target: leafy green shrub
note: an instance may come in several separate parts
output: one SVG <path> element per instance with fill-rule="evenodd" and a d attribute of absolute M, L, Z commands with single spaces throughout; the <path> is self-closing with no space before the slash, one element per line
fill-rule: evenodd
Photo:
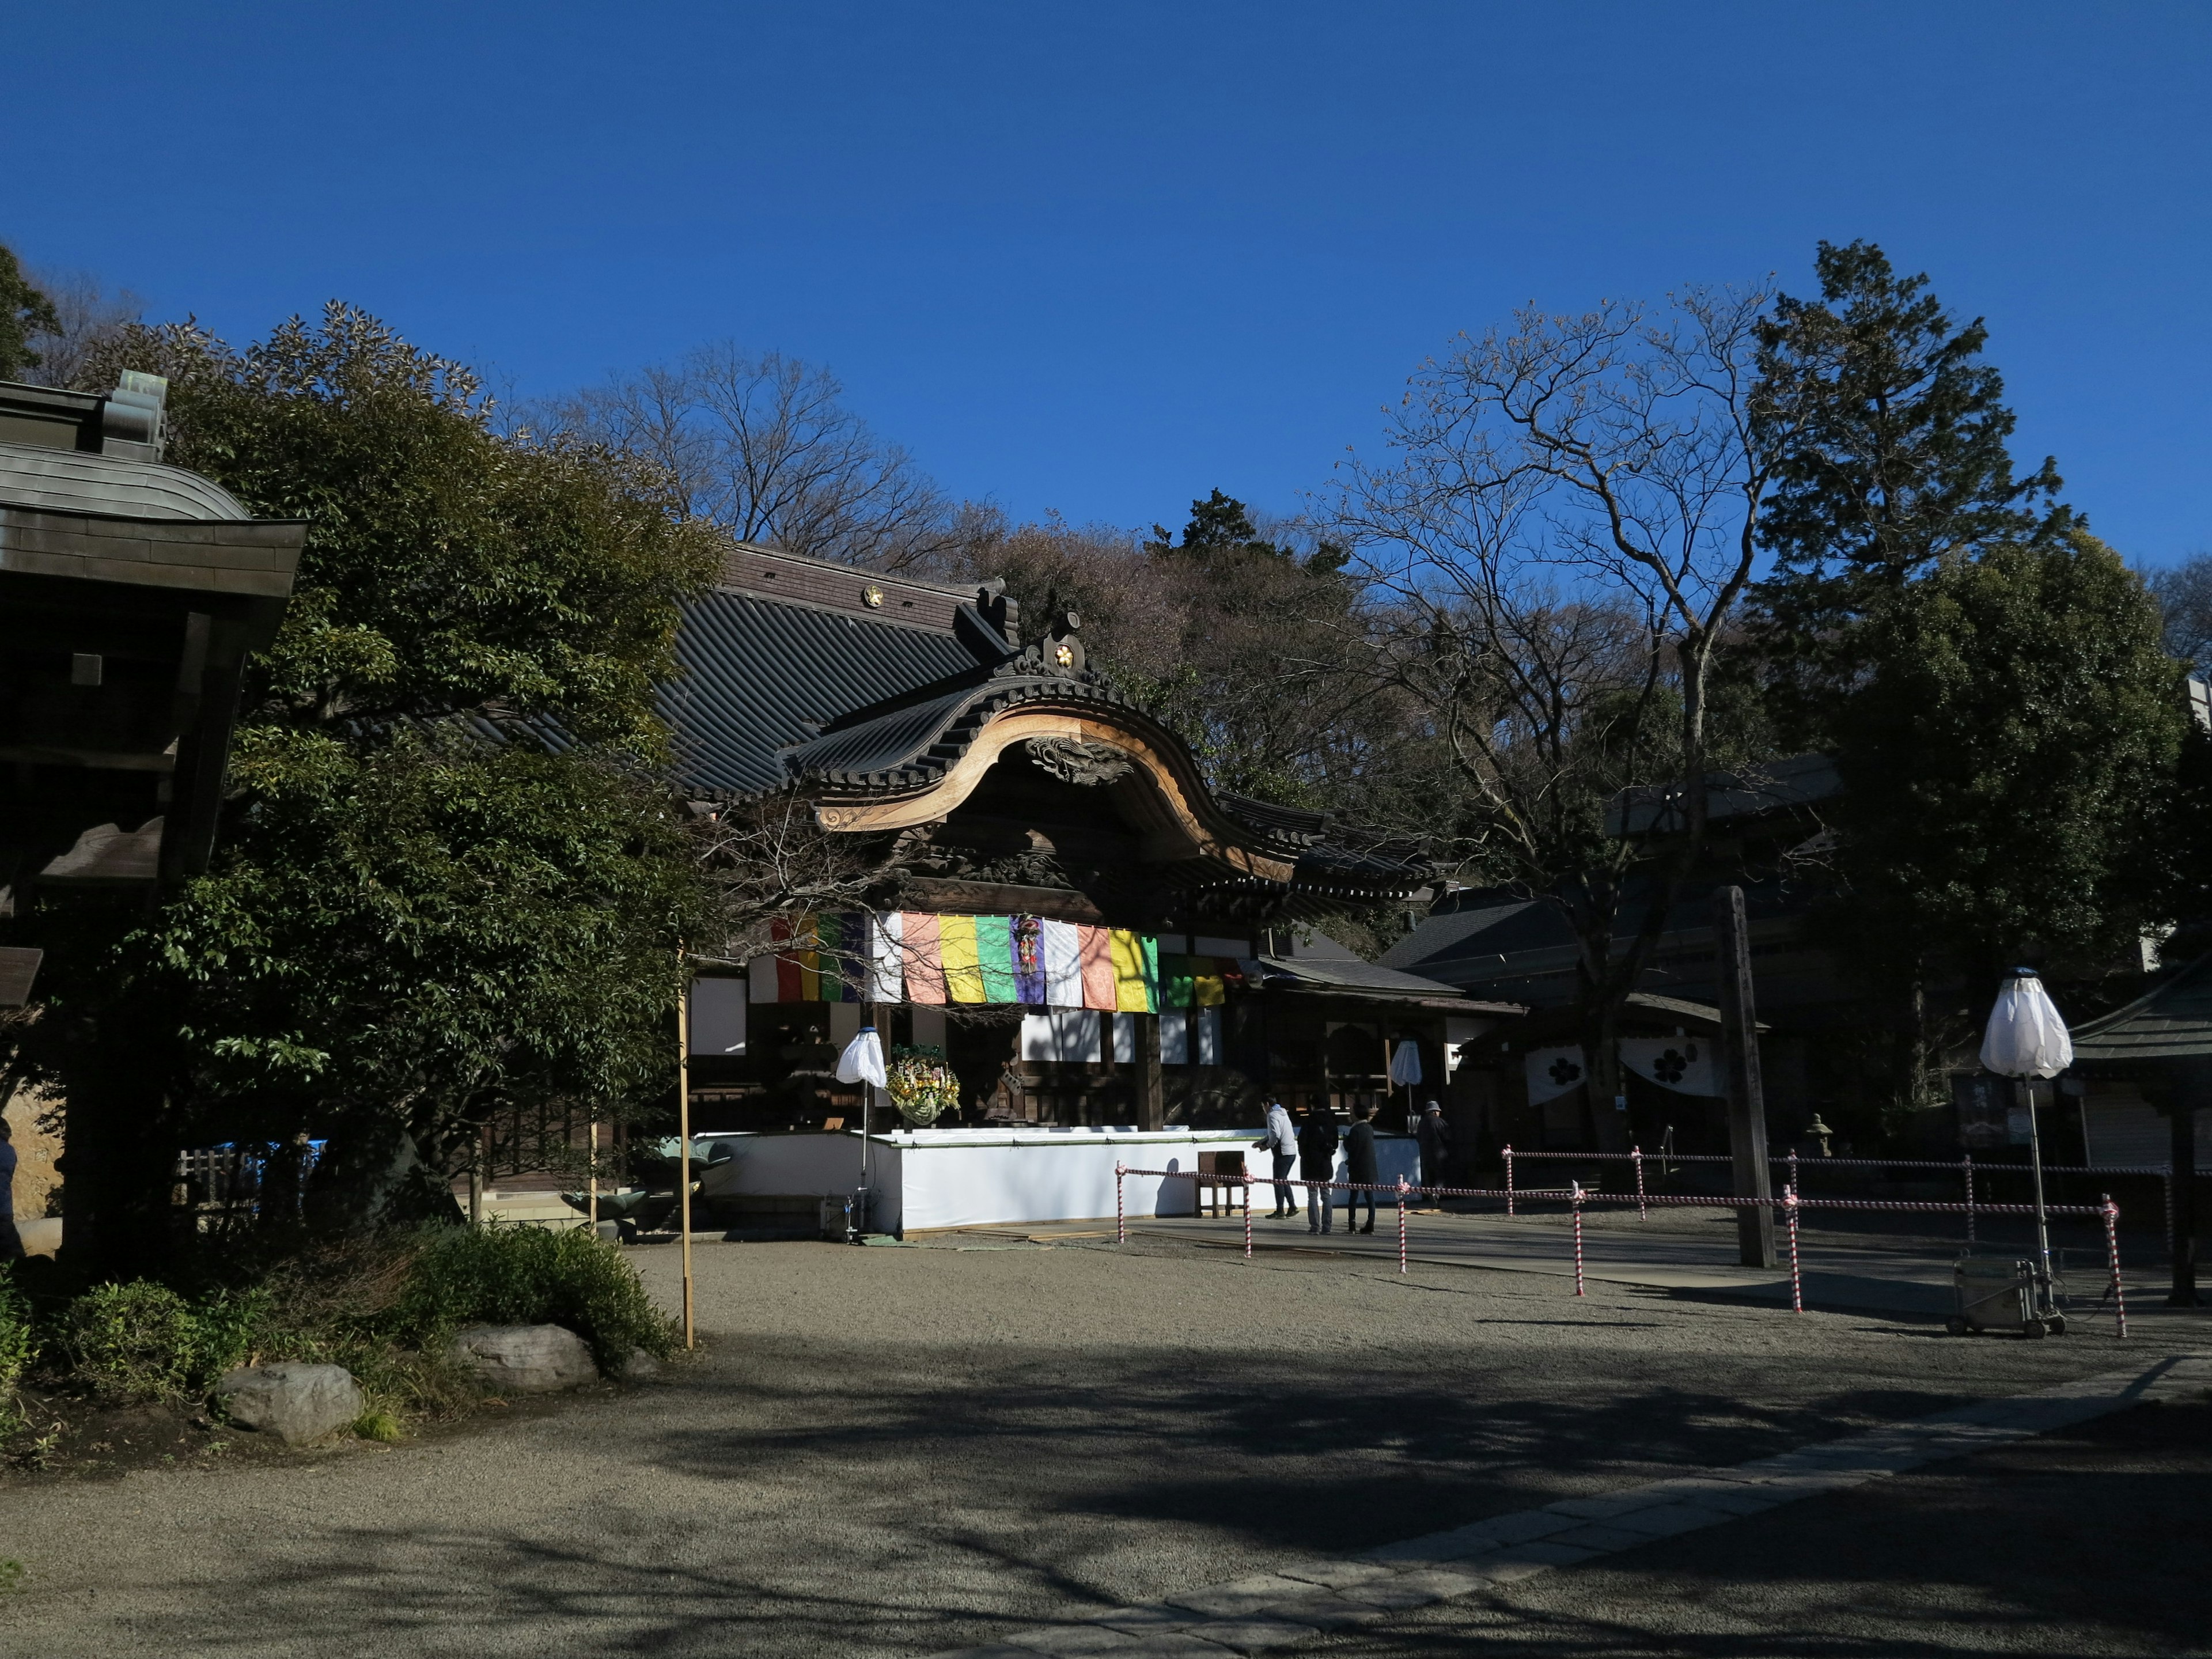
<path fill-rule="evenodd" d="M 30 1307 L 7 1269 L 0 1267 L 0 1411 L 4 1411 L 6 1397 L 16 1388 L 36 1352 Z"/>
<path fill-rule="evenodd" d="M 24 1426 L 26 1419 L 16 1399 L 15 1389 L 37 1351 L 29 1304 L 14 1284 L 11 1272 L 0 1267 L 0 1438 L 13 1434 Z"/>
<path fill-rule="evenodd" d="M 265 1291 L 216 1296 L 195 1304 L 159 1283 L 140 1280 L 98 1286 L 73 1300 L 64 1316 L 65 1343 L 78 1378 L 104 1397 L 122 1401 L 174 1401 L 204 1392 L 225 1371 L 247 1362 L 252 1352 L 258 1329 L 270 1316 L 270 1300 Z"/>
<path fill-rule="evenodd" d="M 441 1346 L 450 1332 L 467 1324 L 559 1324 L 574 1331 L 590 1346 L 603 1371 L 617 1371 L 633 1347 L 665 1358 L 672 1351 L 672 1322 L 653 1305 L 635 1271 L 615 1247 L 586 1232 L 523 1228 L 489 1230 L 424 1229 L 394 1307 L 394 1333 L 427 1350 Z"/>

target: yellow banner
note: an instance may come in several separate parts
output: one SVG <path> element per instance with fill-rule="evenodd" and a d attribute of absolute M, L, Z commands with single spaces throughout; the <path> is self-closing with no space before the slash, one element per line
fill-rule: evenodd
<path fill-rule="evenodd" d="M 949 1002 L 981 1005 L 986 1000 L 986 988 L 980 963 L 975 921 L 974 916 L 945 915 L 939 919 L 939 942 Z"/>

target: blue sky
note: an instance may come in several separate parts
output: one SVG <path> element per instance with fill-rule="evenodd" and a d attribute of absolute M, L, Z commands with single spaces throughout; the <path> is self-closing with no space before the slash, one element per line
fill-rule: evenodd
<path fill-rule="evenodd" d="M 2200 4 L 1459 4 L 420 5 L 49 6 L 9 18 L 0 233 L 33 265 L 86 269 L 241 341 L 335 295 L 386 315 L 420 343 L 478 362 L 525 396 L 552 392 L 721 337 L 829 363 L 860 410 L 955 493 L 1122 525 L 1173 522 L 1211 486 L 1285 512 L 1377 423 L 1421 356 L 1532 298 L 1553 308 L 1770 273 L 1803 293 L 1815 240 L 1875 239 L 1960 311 L 1987 317 L 2029 464 L 2055 452 L 2072 499 L 2131 559 L 2158 565 L 2209 546 L 2212 215 L 2212 9 Z"/>

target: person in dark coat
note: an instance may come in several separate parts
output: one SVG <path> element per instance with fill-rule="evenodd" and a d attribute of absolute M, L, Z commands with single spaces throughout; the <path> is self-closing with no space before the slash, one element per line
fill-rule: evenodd
<path fill-rule="evenodd" d="M 0 1263 L 21 1259 L 26 1252 L 15 1222 L 13 1201 L 13 1183 L 17 1165 L 17 1154 L 12 1145 L 12 1130 L 4 1117 L 0 1117 Z"/>
<path fill-rule="evenodd" d="M 1451 1145 L 1451 1134 L 1437 1102 L 1427 1101 L 1419 1124 L 1418 1133 L 1421 1184 L 1425 1187 L 1442 1186 L 1446 1182 L 1446 1164 Z"/>
<path fill-rule="evenodd" d="M 1310 1111 L 1298 1130 L 1300 1178 L 1310 1183 L 1327 1183 L 1333 1181 L 1338 1144 L 1338 1131 L 1334 1119 L 1325 1109 Z M 1328 1233 L 1333 1225 L 1332 1196 L 1324 1184 L 1313 1184 L 1307 1187 L 1307 1208 L 1310 1233 Z"/>
<path fill-rule="evenodd" d="M 1358 1108 L 1344 1144 L 1347 1181 L 1354 1185 L 1346 1200 L 1346 1231 L 1352 1230 L 1357 1207 L 1364 1199 L 1368 1219 L 1358 1231 L 1371 1235 L 1375 1227 L 1375 1195 L 1371 1188 L 1379 1182 L 1376 1136 L 1372 1121 L 1377 1109 L 1371 1103 Z M 1371 1189 L 1363 1192 L 1358 1189 L 1363 1186 Z"/>

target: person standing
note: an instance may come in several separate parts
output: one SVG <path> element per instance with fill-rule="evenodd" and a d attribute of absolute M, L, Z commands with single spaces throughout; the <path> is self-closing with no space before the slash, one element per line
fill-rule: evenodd
<path fill-rule="evenodd" d="M 1445 1185 L 1447 1161 L 1452 1138 L 1438 1103 L 1432 1099 L 1426 1102 L 1418 1128 L 1419 1152 L 1421 1184 L 1425 1188 Z"/>
<path fill-rule="evenodd" d="M 1279 1100 L 1269 1104 L 1266 1115 L 1266 1134 L 1257 1146 L 1271 1152 L 1276 1204 L 1268 1218 L 1279 1218 L 1296 1215 L 1297 1208 L 1290 1180 L 1297 1158 L 1298 1139 L 1288 1111 Z"/>
<path fill-rule="evenodd" d="M 14 1219 L 13 1184 L 19 1158 L 12 1145 L 12 1129 L 4 1116 L 0 1116 L 0 1264 L 22 1259 L 27 1255 Z"/>
<path fill-rule="evenodd" d="M 1333 1181 L 1338 1142 L 1337 1127 L 1329 1113 L 1323 1109 L 1310 1112 L 1298 1132 L 1297 1141 L 1302 1179 L 1307 1182 L 1307 1212 L 1310 1233 L 1329 1233 L 1333 1224 L 1332 1196 L 1328 1184 Z"/>
<path fill-rule="evenodd" d="M 1357 1109 L 1344 1145 L 1347 1181 L 1352 1185 L 1346 1200 L 1347 1231 L 1352 1231 L 1358 1206 L 1364 1199 L 1367 1219 L 1358 1231 L 1370 1235 L 1374 1231 L 1376 1210 L 1374 1187 L 1379 1181 L 1376 1135 L 1372 1120 L 1378 1108 L 1370 1103 Z"/>

